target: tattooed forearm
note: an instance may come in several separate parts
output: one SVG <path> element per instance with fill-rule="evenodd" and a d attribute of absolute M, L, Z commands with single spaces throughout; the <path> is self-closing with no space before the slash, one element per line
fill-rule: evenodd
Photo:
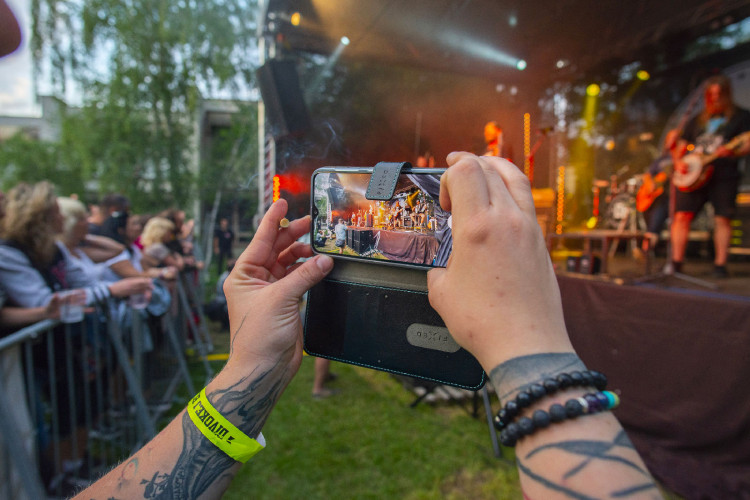
<path fill-rule="evenodd" d="M 527 488 L 530 482 L 543 488 L 574 499 L 602 498 L 604 492 L 607 498 L 626 498 L 636 495 L 651 494 L 655 498 L 661 497 L 648 471 L 641 462 L 632 444 L 623 430 L 620 430 L 612 441 L 596 440 L 568 440 L 544 444 L 517 458 L 518 470 L 527 478 Z M 593 483 L 588 478 L 595 474 L 601 474 L 603 470 L 610 479 L 611 489 L 605 492 L 586 489 Z M 560 464 L 566 464 L 561 473 L 551 473 L 548 465 L 551 461 Z"/>
<path fill-rule="evenodd" d="M 173 469 L 167 472 L 156 471 L 152 476 L 140 481 L 144 488 L 144 498 L 154 499 L 181 498 L 198 498 L 209 488 L 223 481 L 229 481 L 233 475 L 228 471 L 236 464 L 234 460 L 219 450 L 196 428 L 189 415 L 185 413 L 182 419 L 183 443 L 182 450 Z M 260 432 L 275 403 L 283 391 L 286 382 L 273 375 L 273 369 L 265 371 L 256 370 L 249 376 L 227 388 L 210 392 L 207 396 L 212 405 L 224 416 L 249 436 L 256 437 Z"/>
<path fill-rule="evenodd" d="M 542 353 L 513 358 L 495 367 L 490 374 L 490 378 L 501 401 L 513 397 L 519 392 L 534 383 L 563 372 L 567 372 L 575 370 L 586 370 L 585 365 L 575 353 Z"/>
<path fill-rule="evenodd" d="M 225 454 L 221 452 L 199 432 L 186 412 L 182 419 L 182 425 L 184 441 L 182 451 L 172 471 L 164 473 L 157 471 L 151 477 L 140 481 L 144 485 L 144 498 L 151 499 L 182 498 L 197 498 L 206 491 L 208 487 L 227 474 L 227 470 L 234 465 L 235 461 Z"/>

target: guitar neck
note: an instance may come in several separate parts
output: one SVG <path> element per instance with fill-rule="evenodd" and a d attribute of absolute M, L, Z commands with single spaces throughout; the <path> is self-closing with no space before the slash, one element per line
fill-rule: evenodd
<path fill-rule="evenodd" d="M 730 141 L 724 145 L 725 148 L 734 151 L 740 147 L 743 143 L 750 139 L 750 131 L 741 134 L 735 137 Z M 720 156 L 716 153 L 715 153 L 702 157 L 702 164 L 707 165 L 715 161 Z"/>

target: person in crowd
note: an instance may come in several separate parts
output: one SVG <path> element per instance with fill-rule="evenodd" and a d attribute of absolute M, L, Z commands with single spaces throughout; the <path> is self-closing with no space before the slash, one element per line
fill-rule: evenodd
<path fill-rule="evenodd" d="M 233 269 L 235 264 L 235 259 L 230 259 L 224 271 L 218 278 L 215 289 L 215 296 L 209 302 L 205 304 L 204 309 L 205 314 L 211 319 L 220 323 L 223 331 L 229 331 L 229 319 L 227 306 L 227 302 L 224 290 L 224 284 L 227 278 Z"/>
<path fill-rule="evenodd" d="M 173 252 L 180 255 L 184 264 L 185 270 L 199 270 L 203 268 L 203 262 L 195 258 L 194 253 L 194 246 L 192 240 L 192 231 L 194 227 L 194 223 L 190 221 L 186 223 L 186 213 L 182 210 L 173 208 L 162 211 L 158 217 L 166 218 L 174 224 L 174 238 L 164 244 Z"/>
<path fill-rule="evenodd" d="M 346 245 L 346 239 L 347 227 L 345 223 L 343 218 L 339 218 L 337 223 L 334 228 L 335 240 L 335 245 L 338 249 L 338 254 L 343 254 L 344 248 Z"/>
<path fill-rule="evenodd" d="M 53 294 L 46 306 L 26 308 L 22 307 L 4 306 L 7 297 L 4 291 L 0 291 L 0 335 L 4 334 L 19 328 L 44 320 L 54 320 L 59 319 L 61 300 L 59 294 Z"/>
<path fill-rule="evenodd" d="M 330 371 L 331 361 L 328 359 L 320 357 L 316 357 L 314 363 L 314 372 L 312 392 L 312 397 L 315 399 L 324 399 L 336 395 L 339 391 L 336 389 L 332 389 L 326 386 L 326 384 L 337 379 L 337 375 Z"/>
<path fill-rule="evenodd" d="M 125 217 L 117 217 L 117 222 L 107 226 L 103 232 L 103 236 L 108 237 L 122 244 L 125 248 L 123 258 L 103 269 L 102 279 L 106 281 L 116 281 L 122 278 L 144 276 L 170 280 L 176 278 L 177 270 L 174 266 L 143 268 L 143 251 L 136 243 L 139 239 L 143 231 L 143 221 L 145 217 L 128 213 Z M 83 251 L 87 251 L 86 246 Z"/>
<path fill-rule="evenodd" d="M 185 266 L 185 262 L 181 254 L 175 250 L 175 246 L 171 244 L 175 239 L 175 224 L 171 221 L 163 217 L 153 217 L 145 224 L 141 238 L 141 242 L 143 246 L 143 269 L 173 267 L 181 271 Z"/>
<path fill-rule="evenodd" d="M 740 142 L 734 150 L 725 146 L 729 141 L 750 130 L 750 111 L 739 107 L 732 101 L 732 89 L 730 80 L 723 75 L 714 75 L 704 83 L 704 109 L 689 121 L 683 132 L 677 132 L 678 138 L 670 147 L 673 153 L 676 175 L 686 175 L 692 172 L 684 158 L 690 144 L 694 146 L 693 153 L 704 155 L 716 155 L 717 159 L 711 163 L 714 171 L 702 186 L 685 191 L 677 189 L 675 195 L 675 216 L 671 228 L 673 266 L 675 271 L 681 272 L 692 220 L 706 202 L 710 201 L 714 208 L 714 269 L 712 275 L 717 278 L 725 278 L 729 276 L 726 266 L 731 238 L 731 219 L 736 209 L 736 198 L 740 181 L 739 158 L 750 153 L 750 138 Z"/>
<path fill-rule="evenodd" d="M 91 279 L 83 266 L 70 266 L 71 261 L 65 258 L 66 247 L 55 238 L 64 231 L 64 223 L 53 187 L 48 181 L 31 185 L 20 184 L 8 192 L 5 204 L 5 213 L 0 226 L 0 284 L 7 294 L 9 306 L 27 308 L 47 307 L 59 291 L 78 289 L 88 307 L 105 301 L 111 297 L 126 297 L 135 293 L 145 293 L 150 287 L 150 280 L 138 279 L 123 280 L 109 284 Z M 48 400 L 53 389 L 56 394 L 67 395 L 71 387 L 81 387 L 85 381 L 83 350 L 76 350 L 72 362 L 72 381 L 64 376 L 57 377 L 54 386 L 47 385 L 52 362 L 43 345 L 39 343 L 39 348 L 34 349 L 35 374 Z M 85 450 L 86 430 L 83 426 L 84 412 L 78 412 L 76 422 L 72 417 L 66 397 L 59 397 L 57 401 L 58 426 L 61 439 L 59 455 L 63 461 L 75 461 L 74 449 Z M 54 366 L 63 367 L 67 365 L 64 328 L 56 327 L 53 337 Z M 45 483 L 54 482 L 61 470 L 45 466 L 42 470 Z M 83 331 L 83 323 L 67 326 L 78 339 Z M 41 455 L 43 465 L 52 461 L 51 444 Z M 80 233 L 85 234 L 88 225 L 84 216 Z M 83 401 L 74 401 L 77 407 L 82 408 Z M 83 391 L 78 390 L 76 396 L 83 399 Z"/>
<path fill-rule="evenodd" d="M 235 237 L 234 233 L 229 226 L 229 222 L 227 218 L 223 217 L 220 220 L 219 227 L 214 231 L 213 246 L 213 250 L 217 260 L 217 274 L 221 274 L 224 270 L 225 262 L 233 258 L 232 249 Z"/>
<path fill-rule="evenodd" d="M 0 244 L 0 281 L 5 289 L 12 304 L 21 307 L 33 307 L 46 306 L 54 293 L 76 287 L 70 283 L 89 282 L 80 267 L 67 267 L 63 251 L 63 244 L 56 244 L 56 236 L 63 232 L 63 222 L 53 185 L 44 181 L 33 185 L 19 184 L 8 193 L 5 205 L 5 215 L 2 220 L 0 236 L 3 240 Z M 126 297 L 134 293 L 141 293 L 150 287 L 144 280 L 136 281 L 122 280 L 111 284 L 96 282 L 82 288 L 86 294 L 86 305 L 91 305 L 111 297 Z"/>
<path fill-rule="evenodd" d="M 95 235 L 102 234 L 106 227 L 105 224 L 113 218 L 126 217 L 130 209 L 130 203 L 127 197 L 121 194 L 115 193 L 111 193 L 104 196 L 99 204 L 96 204 L 97 208 L 93 210 L 89 218 L 89 233 Z"/>
<path fill-rule="evenodd" d="M 479 157 L 466 153 L 451 153 L 442 181 L 440 204 L 454 215 L 454 250 L 447 267 L 428 272 L 429 299 L 457 341 L 477 358 L 492 380 L 500 399 L 508 402 L 531 386 L 545 392 L 521 407 L 518 422 L 526 418 L 533 424 L 514 441 L 521 482 L 525 498 L 592 498 L 634 495 L 657 498 L 661 495 L 644 464 L 611 411 L 595 411 L 587 398 L 594 379 L 577 356 L 566 333 L 558 284 L 536 216 L 528 179 L 513 164 L 497 157 Z M 300 366 L 302 358 L 302 331 L 298 303 L 303 294 L 333 269 L 333 258 L 319 254 L 299 264 L 297 259 L 312 256 L 311 247 L 296 240 L 310 229 L 310 218 L 297 219 L 284 229 L 278 227 L 289 206 L 281 199 L 269 208 L 252 242 L 240 257 L 226 284 L 233 347 L 226 365 L 188 407 L 145 447 L 79 495 L 80 500 L 110 496 L 140 497 L 147 491 L 173 498 L 220 498 L 243 463 L 266 444 L 261 431 L 274 406 Z M 570 377 L 576 371 L 581 383 L 552 387 L 552 379 Z M 226 443 L 226 435 L 242 442 L 241 452 Z M 558 406 L 566 415 L 558 420 Z M 544 408 L 557 415 L 553 421 Z M 585 403 L 590 413 L 581 414 Z"/>
<path fill-rule="evenodd" d="M 70 283 L 77 287 L 93 286 L 102 283 L 116 283 L 121 281 L 117 268 L 122 269 L 123 265 L 127 268 L 133 269 L 122 244 L 110 259 L 100 264 L 94 262 L 80 246 L 86 239 L 88 231 L 87 213 L 85 207 L 80 201 L 65 197 L 59 197 L 58 202 L 63 219 L 63 230 L 61 235 L 59 247 L 65 258 L 67 270 L 75 269 L 75 279 Z M 148 276 L 134 276 L 121 279 L 132 286 L 128 287 L 135 293 L 146 293 L 150 291 L 151 281 Z M 105 269 L 110 269 L 116 274 L 115 279 L 103 280 Z M 109 240 L 105 236 L 99 239 Z"/>

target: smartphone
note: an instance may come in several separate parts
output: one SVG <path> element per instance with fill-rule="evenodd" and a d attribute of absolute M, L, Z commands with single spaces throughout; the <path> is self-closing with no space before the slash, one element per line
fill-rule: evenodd
<path fill-rule="evenodd" d="M 445 267 L 452 248 L 451 214 L 439 206 L 440 178 L 446 169 L 404 169 L 398 179 L 393 197 L 387 201 L 368 200 L 365 196 L 372 172 L 372 167 L 325 167 L 317 170 L 312 174 L 311 189 L 311 243 L 314 251 L 340 258 L 419 268 Z"/>

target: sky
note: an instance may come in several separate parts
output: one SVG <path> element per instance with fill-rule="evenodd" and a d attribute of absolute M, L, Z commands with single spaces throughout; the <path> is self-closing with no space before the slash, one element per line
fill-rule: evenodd
<path fill-rule="evenodd" d="M 40 116 L 41 111 L 36 103 L 32 81 L 32 66 L 31 53 L 29 45 L 30 33 L 30 0 L 5 0 L 15 14 L 21 25 L 23 38 L 21 47 L 11 54 L 0 60 L 0 115 L 21 116 Z"/>

